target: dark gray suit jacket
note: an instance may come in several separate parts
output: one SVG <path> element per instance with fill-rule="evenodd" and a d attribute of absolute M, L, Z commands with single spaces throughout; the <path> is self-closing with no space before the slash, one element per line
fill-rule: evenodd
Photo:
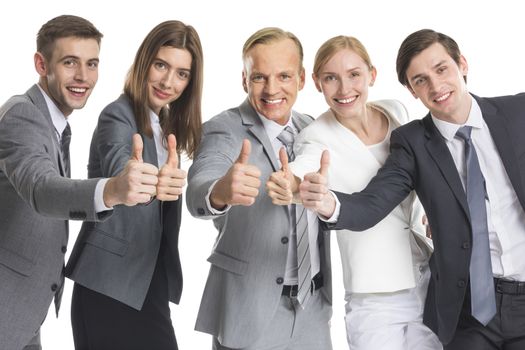
<path fill-rule="evenodd" d="M 165 234 L 166 244 L 163 257 L 167 273 L 170 301 L 179 303 L 182 289 L 182 276 L 178 248 L 178 238 L 180 223 L 182 199 L 172 202 L 162 202 L 155 200 L 149 204 L 130 207 L 120 205 L 115 207 L 113 216 L 104 222 L 84 222 L 66 268 L 66 276 L 86 287 L 115 299 L 136 309 L 141 309 L 149 287 L 159 252 L 162 235 Z M 125 166 L 131 156 L 132 136 L 138 132 L 130 100 L 122 94 L 117 100 L 107 106 L 102 112 L 92 138 L 88 168 L 88 177 L 110 177 L 118 174 Z M 154 138 L 141 135 L 144 143 L 143 156 L 144 162 L 158 166 L 157 155 Z"/>
<path fill-rule="evenodd" d="M 44 97 L 35 84 L 24 95 L 11 97 L 0 109 L 0 315 L 0 347 L 4 350 L 19 350 L 27 344 L 43 321 L 54 295 L 57 313 L 60 303 L 63 279 L 64 254 L 67 248 L 68 232 L 68 219 L 87 220 L 98 220 L 108 216 L 111 212 L 104 212 L 97 215 L 94 210 L 94 192 L 98 179 L 84 180 L 72 180 L 65 177 L 56 133 Z"/>
<path fill-rule="evenodd" d="M 415 189 L 428 217 L 434 242 L 434 252 L 430 260 L 431 277 L 425 306 L 424 321 L 439 337 L 444 344 L 449 343 L 455 332 L 468 285 L 472 238 L 468 204 L 455 164 L 443 138 L 434 124 L 429 114 L 421 120 L 414 121 L 393 131 L 391 137 L 391 154 L 385 164 L 362 192 L 351 194 L 336 193 L 341 203 L 340 218 L 336 225 L 329 227 L 339 229 L 364 230 L 378 222 L 406 197 L 411 190 Z M 522 207 L 525 208 L 525 139 L 523 135 L 525 128 L 525 93 L 514 96 L 508 96 L 492 98 L 481 98 L 474 96 L 479 104 L 485 121 L 489 128 L 506 171 Z"/>
<path fill-rule="evenodd" d="M 219 232 L 216 243 L 208 260 L 211 265 L 196 324 L 196 330 L 215 335 L 223 346 L 242 349 L 255 341 L 267 327 L 277 309 L 282 291 L 282 277 L 284 276 L 288 249 L 287 241 L 282 239 L 289 236 L 289 219 L 288 207 L 273 205 L 265 190 L 264 184 L 272 172 L 279 170 L 279 164 L 260 118 L 247 100 L 238 107 L 223 112 L 204 124 L 202 141 L 188 176 L 187 205 L 192 216 L 203 218 L 213 218 L 215 226 Z M 206 195 L 213 182 L 223 176 L 237 159 L 244 138 L 249 139 L 252 147 L 249 162 L 260 169 L 262 183 L 259 194 L 252 206 L 234 206 L 223 216 L 212 216 L 205 202 Z M 331 280 L 328 232 L 319 232 L 319 249 L 321 253 L 321 267 L 325 286 L 321 290 L 331 303 Z M 313 118 L 293 112 L 292 117 L 296 126 L 302 130 Z"/>

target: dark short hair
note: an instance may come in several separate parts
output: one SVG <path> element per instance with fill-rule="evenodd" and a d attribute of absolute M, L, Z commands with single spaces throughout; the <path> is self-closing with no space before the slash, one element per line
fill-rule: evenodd
<path fill-rule="evenodd" d="M 72 15 L 61 15 L 50 20 L 41 27 L 37 35 L 37 51 L 41 53 L 47 60 L 51 59 L 55 43 L 55 41 L 61 38 L 74 37 L 89 39 L 95 39 L 99 45 L 103 36 L 103 34 L 90 22 L 84 18 Z"/>
<path fill-rule="evenodd" d="M 420 53 L 435 43 L 441 44 L 456 63 L 459 64 L 460 62 L 461 53 L 458 44 L 450 37 L 442 33 L 440 33 L 430 29 L 422 29 L 411 34 L 403 41 L 398 51 L 396 63 L 396 68 L 399 82 L 405 86 L 410 86 L 406 74 L 406 72 L 413 58 Z"/>

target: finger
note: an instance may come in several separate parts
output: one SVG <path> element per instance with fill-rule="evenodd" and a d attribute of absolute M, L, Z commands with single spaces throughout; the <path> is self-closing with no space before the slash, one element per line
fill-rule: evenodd
<path fill-rule="evenodd" d="M 143 152 L 143 144 L 141 136 L 137 133 L 133 135 L 132 142 L 132 155 L 131 159 L 141 162 L 143 162 L 142 154 Z"/>
<path fill-rule="evenodd" d="M 167 143 L 168 157 L 166 164 L 174 168 L 178 168 L 178 163 L 177 144 L 175 135 L 171 134 L 169 134 L 167 139 Z"/>
<path fill-rule="evenodd" d="M 244 164 L 248 164 L 248 160 L 250 155 L 251 149 L 251 144 L 249 140 L 244 138 L 242 146 L 241 151 L 238 158 L 236 162 L 239 163 Z"/>
<path fill-rule="evenodd" d="M 328 150 L 324 150 L 322 153 L 320 161 L 320 166 L 319 173 L 325 177 L 328 175 L 328 170 L 330 163 L 330 157 L 329 152 Z"/>
<path fill-rule="evenodd" d="M 281 164 L 281 169 L 286 172 L 288 172 L 289 167 L 288 164 L 288 156 L 285 148 L 283 147 L 281 147 L 279 151 L 279 157 Z"/>

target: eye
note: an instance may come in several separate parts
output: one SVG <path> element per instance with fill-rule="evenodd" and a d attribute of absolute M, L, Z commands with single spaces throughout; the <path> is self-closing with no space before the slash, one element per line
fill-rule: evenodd
<path fill-rule="evenodd" d="M 285 74 L 281 74 L 281 79 L 282 81 L 286 81 L 291 79 L 291 75 L 289 74 L 283 73 Z"/>
<path fill-rule="evenodd" d="M 360 76 L 360 73 L 358 72 L 352 72 L 351 75 L 352 78 L 356 78 Z"/>
<path fill-rule="evenodd" d="M 445 66 L 440 66 L 437 70 L 437 72 L 441 74 L 442 73 L 446 71 L 447 69 L 447 67 Z"/>
<path fill-rule="evenodd" d="M 182 80 L 186 80 L 190 78 L 190 73 L 188 71 L 182 70 L 180 71 L 178 71 L 178 75 Z"/>
<path fill-rule="evenodd" d="M 419 86 L 425 83 L 426 81 L 426 79 L 424 78 L 418 78 L 414 81 L 414 85 Z"/>
<path fill-rule="evenodd" d="M 264 80 L 264 76 L 259 74 L 258 74 L 251 76 L 251 81 L 254 82 L 263 82 Z"/>
<path fill-rule="evenodd" d="M 335 75 L 325 75 L 323 79 L 324 82 L 329 82 L 336 81 L 337 79 Z"/>
<path fill-rule="evenodd" d="M 63 61 L 63 64 L 67 67 L 73 67 L 75 66 L 77 62 L 73 59 L 67 59 Z"/>
<path fill-rule="evenodd" d="M 154 62 L 154 67 L 159 70 L 164 70 L 168 67 L 167 66 L 164 62 L 159 61 L 155 61 L 157 62 Z"/>
<path fill-rule="evenodd" d="M 88 62 L 88 68 L 94 70 L 98 68 L 99 62 L 97 61 L 91 61 L 93 62 Z"/>

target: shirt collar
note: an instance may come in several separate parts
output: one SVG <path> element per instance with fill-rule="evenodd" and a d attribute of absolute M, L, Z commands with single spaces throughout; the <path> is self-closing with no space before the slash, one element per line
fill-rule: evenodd
<path fill-rule="evenodd" d="M 268 119 L 259 113 L 257 111 L 257 114 L 259 117 L 262 123 L 264 128 L 267 135 L 270 140 L 276 139 L 286 126 L 290 126 L 293 130 L 297 131 L 297 130 L 293 124 L 291 115 L 286 125 L 281 125 L 273 121 Z"/>
<path fill-rule="evenodd" d="M 67 125 L 67 120 L 63 113 L 59 110 L 55 103 L 52 100 L 46 93 L 38 83 L 37 85 L 41 92 L 44 98 L 54 126 L 57 132 L 60 136 L 66 127 Z"/>
<path fill-rule="evenodd" d="M 158 115 L 151 109 L 149 109 L 149 113 L 150 121 L 152 125 L 155 124 L 160 124 L 160 120 Z"/>
<path fill-rule="evenodd" d="M 459 128 L 465 125 L 471 126 L 474 129 L 482 129 L 484 125 L 481 110 L 476 100 L 470 96 L 472 100 L 471 107 L 467 121 L 462 125 L 448 122 L 441 120 L 437 118 L 431 114 L 432 119 L 434 124 L 437 128 L 441 134 L 446 140 L 451 141 L 455 136 Z"/>

